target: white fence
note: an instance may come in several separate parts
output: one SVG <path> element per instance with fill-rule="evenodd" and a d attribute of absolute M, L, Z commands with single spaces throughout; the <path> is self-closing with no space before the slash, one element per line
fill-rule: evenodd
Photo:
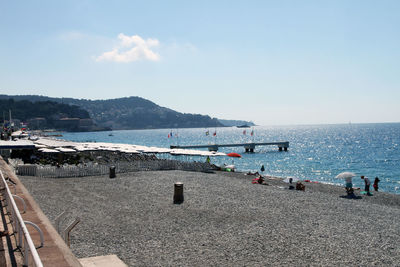
<path fill-rule="evenodd" d="M 123 173 L 141 171 L 175 170 L 203 172 L 209 172 L 212 166 L 207 163 L 199 162 L 185 162 L 173 160 L 135 160 L 137 161 L 111 163 L 108 165 L 90 164 L 71 166 L 72 165 L 64 166 L 51 166 L 29 165 L 17 165 L 15 168 L 17 175 L 24 176 L 34 176 L 46 178 L 80 177 L 89 176 L 96 176 L 109 174 L 111 166 L 115 167 L 116 173 Z"/>
<path fill-rule="evenodd" d="M 43 267 L 43 265 L 34 244 L 28 231 L 26 225 L 27 224 L 31 225 L 39 231 L 41 240 L 41 246 L 43 246 L 43 234 L 38 226 L 33 223 L 28 221 L 24 221 L 16 204 L 14 200 L 14 196 L 12 195 L 10 190 L 1 170 L 0 169 L 1 180 L 3 185 L 5 189 L 4 197 L 5 197 L 7 211 L 10 215 L 17 247 L 19 248 L 23 256 L 24 260 L 24 266 L 32 266 Z"/>

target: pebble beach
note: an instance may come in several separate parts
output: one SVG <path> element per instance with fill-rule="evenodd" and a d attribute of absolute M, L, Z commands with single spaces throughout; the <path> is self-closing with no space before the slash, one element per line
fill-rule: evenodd
<path fill-rule="evenodd" d="M 143 171 L 116 175 L 114 179 L 104 176 L 50 179 L 27 176 L 19 177 L 53 225 L 56 217 L 64 211 L 68 211 L 68 217 L 60 224 L 65 226 L 78 216 L 82 220 L 71 233 L 71 249 L 78 258 L 115 254 L 130 266 L 400 266 L 400 195 L 378 192 L 371 196 L 364 196 L 360 199 L 341 198 L 345 193 L 344 187 L 315 183 L 305 183 L 306 191 L 287 190 L 288 186 L 280 178 L 266 177 L 267 185 L 251 184 L 253 177 L 238 173 L 217 172 L 211 173 L 176 171 Z M 184 184 L 184 203 L 173 205 L 173 192 L 176 181 Z"/>

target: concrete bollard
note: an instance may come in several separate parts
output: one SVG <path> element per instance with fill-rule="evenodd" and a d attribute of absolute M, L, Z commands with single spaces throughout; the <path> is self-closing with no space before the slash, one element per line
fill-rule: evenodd
<path fill-rule="evenodd" d="M 175 204 L 179 204 L 183 202 L 184 201 L 183 188 L 183 183 L 179 182 L 176 182 L 174 186 L 174 192 L 173 203 Z"/>
<path fill-rule="evenodd" d="M 109 178 L 115 178 L 116 176 L 115 170 L 115 166 L 110 166 Z"/>

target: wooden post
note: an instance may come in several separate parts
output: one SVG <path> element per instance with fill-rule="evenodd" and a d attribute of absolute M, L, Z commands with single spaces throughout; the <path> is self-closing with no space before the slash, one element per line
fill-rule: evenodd
<path fill-rule="evenodd" d="M 183 188 L 183 183 L 179 182 L 178 182 L 174 184 L 174 192 L 173 203 L 176 204 L 180 204 L 184 201 Z"/>

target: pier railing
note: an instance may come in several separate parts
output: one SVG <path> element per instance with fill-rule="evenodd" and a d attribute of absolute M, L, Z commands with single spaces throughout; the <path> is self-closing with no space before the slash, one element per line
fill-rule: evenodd
<path fill-rule="evenodd" d="M 16 174 L 22 176 L 34 176 L 46 178 L 58 178 L 75 177 L 96 176 L 109 174 L 111 165 L 115 167 L 116 173 L 123 173 L 141 171 L 175 170 L 190 171 L 203 172 L 207 172 L 212 168 L 208 163 L 200 162 L 186 162 L 174 160 L 161 159 L 159 160 L 149 160 L 125 162 L 120 162 L 110 163 L 106 165 L 104 164 L 91 164 L 72 166 L 51 166 L 29 165 L 19 165 L 15 166 Z"/>
<path fill-rule="evenodd" d="M 40 229 L 33 223 L 28 221 L 24 221 L 18 208 L 14 200 L 14 198 L 10 190 L 1 170 L 0 169 L 1 180 L 4 187 L 4 196 L 6 203 L 6 207 L 7 211 L 10 215 L 12 220 L 12 224 L 17 246 L 20 250 L 23 256 L 24 260 L 24 266 L 32 266 L 43 267 L 41 260 L 31 237 L 27 229 L 26 224 L 32 225 L 34 227 L 39 231 L 41 239 L 41 246 L 43 246 L 43 235 Z"/>

